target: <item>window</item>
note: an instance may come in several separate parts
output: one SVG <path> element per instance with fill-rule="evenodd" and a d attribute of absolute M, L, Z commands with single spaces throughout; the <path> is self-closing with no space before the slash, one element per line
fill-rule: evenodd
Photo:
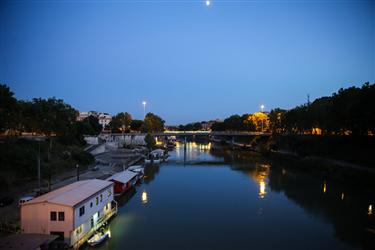
<path fill-rule="evenodd" d="M 98 205 L 99 201 L 98 197 L 96 197 L 96 205 Z"/>
<path fill-rule="evenodd" d="M 57 213 L 55 212 L 50 212 L 50 220 L 52 221 L 56 221 L 57 219 Z"/>
<path fill-rule="evenodd" d="M 102 202 L 103 198 L 102 200 L 103 197 L 101 193 L 100 196 L 100 202 Z"/>
<path fill-rule="evenodd" d="M 58 220 L 60 221 L 64 221 L 65 220 L 65 216 L 64 212 L 58 212 Z"/>
<path fill-rule="evenodd" d="M 93 205 L 92 201 L 90 204 L 90 207 L 94 206 Z"/>
<path fill-rule="evenodd" d="M 85 206 L 81 206 L 83 207 L 80 207 L 79 212 L 79 216 L 80 216 L 84 215 L 85 211 Z"/>
<path fill-rule="evenodd" d="M 110 197 L 112 193 L 110 188 L 109 190 L 108 188 L 108 197 Z"/>
<path fill-rule="evenodd" d="M 94 220 L 95 219 L 91 218 L 91 228 L 95 227 L 94 226 Z"/>

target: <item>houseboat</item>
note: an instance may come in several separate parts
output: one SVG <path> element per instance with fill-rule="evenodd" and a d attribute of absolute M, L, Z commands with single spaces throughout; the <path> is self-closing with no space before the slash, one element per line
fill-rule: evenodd
<path fill-rule="evenodd" d="M 94 179 L 89 180 L 78 181 L 45 194 L 25 202 L 21 206 L 21 232 L 25 234 L 43 234 L 56 235 L 70 247 L 77 249 L 84 243 L 113 216 L 117 213 L 117 204 L 114 200 L 114 183 L 109 181 Z"/>
<path fill-rule="evenodd" d="M 140 182 L 143 180 L 144 174 L 144 167 L 141 165 L 133 165 L 135 166 L 131 166 L 127 169 L 132 172 L 137 173 L 137 181 Z"/>
<path fill-rule="evenodd" d="M 114 183 L 114 191 L 115 197 L 124 193 L 136 184 L 138 180 L 138 173 L 133 172 L 133 171 L 126 170 L 121 172 L 120 172 L 113 175 L 105 180 L 110 181 Z"/>

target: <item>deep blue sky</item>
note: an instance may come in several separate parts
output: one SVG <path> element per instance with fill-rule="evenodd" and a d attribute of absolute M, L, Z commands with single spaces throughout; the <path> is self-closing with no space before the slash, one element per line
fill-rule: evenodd
<path fill-rule="evenodd" d="M 375 1 L 212 1 L 208 8 L 203 1 L 151 1 L 62 1 L 21 1 L 0 3 L 0 81 L 10 86 L 17 98 L 24 99 L 53 96 L 63 99 L 80 111 L 97 110 L 114 114 L 121 111 L 128 111 L 136 118 L 142 118 L 142 100 L 148 101 L 147 110 L 159 114 L 171 125 L 193 121 L 222 118 L 235 113 L 250 113 L 258 110 L 261 103 L 265 104 L 267 110 L 275 107 L 290 108 L 305 102 L 309 93 L 311 100 L 321 96 L 328 95 L 342 87 L 359 86 L 366 81 L 375 82 Z"/>

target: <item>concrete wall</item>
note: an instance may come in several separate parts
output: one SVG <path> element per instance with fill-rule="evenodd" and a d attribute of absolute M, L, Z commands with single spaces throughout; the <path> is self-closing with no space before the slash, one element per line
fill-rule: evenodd
<path fill-rule="evenodd" d="M 73 208 L 56 204 L 46 203 L 29 204 L 25 204 L 21 206 L 21 229 L 22 233 L 28 233 L 49 234 L 52 232 L 64 232 L 64 238 L 67 240 L 70 236 L 70 234 L 73 228 Z M 57 221 L 50 221 L 50 211 L 60 212 L 64 212 L 65 216 L 64 221 L 58 221 L 58 213 L 57 216 Z"/>
<path fill-rule="evenodd" d="M 99 138 L 96 136 L 85 136 L 84 139 L 85 140 L 87 144 L 92 145 L 98 145 L 99 143 Z"/>

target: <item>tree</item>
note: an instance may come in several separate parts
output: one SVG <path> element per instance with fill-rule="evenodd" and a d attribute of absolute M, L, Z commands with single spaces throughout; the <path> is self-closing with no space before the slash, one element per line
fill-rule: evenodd
<path fill-rule="evenodd" d="M 131 124 L 130 125 L 130 129 L 134 131 L 141 131 L 141 128 L 143 124 L 143 121 L 141 120 L 132 120 Z"/>
<path fill-rule="evenodd" d="M 148 149 L 150 150 L 155 146 L 156 142 L 154 137 L 149 133 L 147 133 L 144 139 L 146 143 Z"/>
<path fill-rule="evenodd" d="M 158 116 L 152 113 L 148 113 L 145 118 L 144 121 L 144 122 L 141 128 L 141 131 L 146 133 L 159 132 L 163 132 L 164 130 L 164 125 L 165 121 L 163 120 Z"/>
<path fill-rule="evenodd" d="M 120 112 L 122 113 L 119 113 L 115 116 L 112 119 L 110 126 L 113 132 L 117 132 L 121 131 L 123 133 L 129 130 L 131 125 L 132 119 L 131 115 L 129 113 L 125 112 Z"/>
<path fill-rule="evenodd" d="M 10 129 L 14 128 L 16 120 L 15 118 L 18 111 L 17 102 L 16 98 L 13 97 L 14 93 L 10 91 L 9 87 L 5 85 L 1 84 L 0 85 L 0 132 L 3 132 Z"/>
<path fill-rule="evenodd" d="M 250 115 L 248 116 L 248 120 L 255 126 L 255 130 L 261 132 L 269 130 L 269 123 L 268 116 L 262 112 L 257 112 Z"/>
<path fill-rule="evenodd" d="M 284 132 L 285 132 L 285 116 L 286 110 L 278 108 L 271 110 L 270 115 L 269 113 L 270 129 L 272 132 L 273 133 L 280 134 Z"/>

